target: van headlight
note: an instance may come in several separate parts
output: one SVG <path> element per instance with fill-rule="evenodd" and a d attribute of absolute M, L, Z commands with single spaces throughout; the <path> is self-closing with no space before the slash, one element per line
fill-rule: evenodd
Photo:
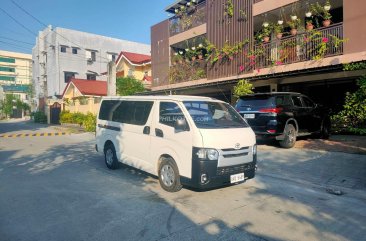
<path fill-rule="evenodd" d="M 254 156 L 255 155 L 257 154 L 257 146 L 255 143 L 252 148 L 252 152 Z"/>
<path fill-rule="evenodd" d="M 196 154 L 199 159 L 201 159 L 218 160 L 219 154 L 219 153 L 216 149 L 200 148 L 202 149 L 198 149 L 198 152 L 197 150 Z"/>

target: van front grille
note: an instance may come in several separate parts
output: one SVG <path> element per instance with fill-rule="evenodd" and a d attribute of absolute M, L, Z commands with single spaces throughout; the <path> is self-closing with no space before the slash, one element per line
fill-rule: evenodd
<path fill-rule="evenodd" d="M 248 163 L 234 166 L 222 167 L 218 167 L 217 170 L 217 175 L 229 175 L 233 174 L 242 173 L 245 171 L 249 170 L 254 169 L 254 165 L 252 161 L 251 163 Z"/>

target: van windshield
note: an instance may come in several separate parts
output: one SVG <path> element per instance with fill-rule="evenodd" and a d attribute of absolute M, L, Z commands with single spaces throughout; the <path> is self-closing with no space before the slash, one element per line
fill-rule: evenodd
<path fill-rule="evenodd" d="M 228 104 L 220 102 L 196 101 L 183 101 L 183 103 L 198 128 L 207 129 L 232 128 L 240 128 L 249 127 L 245 120 Z"/>

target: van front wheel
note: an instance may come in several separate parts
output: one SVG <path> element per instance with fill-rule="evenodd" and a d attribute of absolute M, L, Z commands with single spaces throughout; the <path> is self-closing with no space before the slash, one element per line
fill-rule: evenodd
<path fill-rule="evenodd" d="M 113 144 L 109 144 L 105 147 L 104 152 L 105 156 L 105 160 L 106 166 L 110 169 L 117 169 L 118 167 L 118 161 L 116 156 L 116 152 Z"/>
<path fill-rule="evenodd" d="M 159 182 L 162 188 L 167 191 L 170 192 L 176 192 L 180 190 L 181 190 L 182 186 L 180 182 L 180 177 L 178 169 L 175 162 L 172 158 L 164 158 L 161 162 L 159 166 L 158 177 L 159 175 Z"/>

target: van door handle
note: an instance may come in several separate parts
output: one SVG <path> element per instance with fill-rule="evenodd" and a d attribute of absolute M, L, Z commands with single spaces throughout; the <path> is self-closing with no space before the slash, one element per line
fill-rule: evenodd
<path fill-rule="evenodd" d="M 163 131 L 161 129 L 155 128 L 155 135 L 158 137 L 164 137 Z"/>
<path fill-rule="evenodd" d="M 143 134 L 145 134 L 149 135 L 150 133 L 150 127 L 149 126 L 145 126 L 143 130 Z"/>

